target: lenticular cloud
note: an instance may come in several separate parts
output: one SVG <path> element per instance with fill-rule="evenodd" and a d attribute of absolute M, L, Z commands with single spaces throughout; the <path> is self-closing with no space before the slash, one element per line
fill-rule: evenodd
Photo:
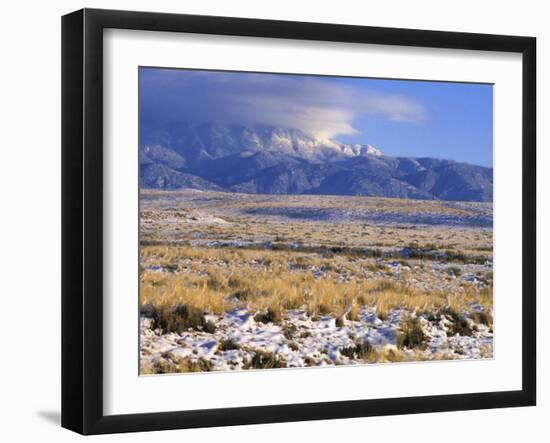
<path fill-rule="evenodd" d="M 141 109 L 147 122 L 185 121 L 248 125 L 265 124 L 282 127 L 297 128 L 325 139 L 341 134 L 356 134 L 353 123 L 357 117 L 364 115 L 416 124 L 421 123 L 426 117 L 425 109 L 421 103 L 406 96 L 379 92 L 355 86 L 344 79 L 276 74 L 247 73 L 144 68 L 141 72 Z"/>

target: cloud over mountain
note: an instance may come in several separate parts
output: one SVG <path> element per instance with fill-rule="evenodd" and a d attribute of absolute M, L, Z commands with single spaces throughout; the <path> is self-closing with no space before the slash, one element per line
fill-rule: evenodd
<path fill-rule="evenodd" d="M 414 124 L 422 123 L 426 118 L 426 110 L 422 103 L 408 96 L 370 90 L 332 79 L 316 76 L 296 76 L 292 75 L 163 69 L 141 69 L 140 74 L 141 121 L 153 125 L 160 123 L 187 121 L 197 123 L 208 122 L 227 125 L 232 124 L 251 126 L 261 124 L 287 128 L 298 128 L 321 139 L 329 139 L 337 135 L 357 133 L 353 121 L 362 116 L 369 116 Z"/>

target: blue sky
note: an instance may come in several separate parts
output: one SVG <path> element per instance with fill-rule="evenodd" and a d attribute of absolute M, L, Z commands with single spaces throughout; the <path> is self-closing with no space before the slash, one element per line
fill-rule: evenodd
<path fill-rule="evenodd" d="M 140 68 L 140 116 L 142 128 L 154 128 L 180 121 L 206 122 L 247 125 L 264 124 L 302 129 L 321 138 L 336 139 L 343 142 L 370 144 L 393 156 L 433 157 L 457 160 L 485 166 L 492 166 L 493 85 L 458 83 L 291 75 L 149 68 Z"/>

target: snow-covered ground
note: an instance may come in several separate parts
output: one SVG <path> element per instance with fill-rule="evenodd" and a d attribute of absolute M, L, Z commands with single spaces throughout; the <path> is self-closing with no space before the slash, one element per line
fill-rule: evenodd
<path fill-rule="evenodd" d="M 493 358 L 492 310 L 493 252 L 492 221 L 492 203 L 448 202 L 342 196 L 241 194 L 182 190 L 177 192 L 143 191 L 140 199 L 141 289 L 147 289 L 149 298 L 140 298 L 141 307 L 150 302 L 169 310 L 184 302 L 198 309 L 206 319 L 194 329 L 158 329 L 152 318 L 141 317 L 140 344 L 142 373 L 153 373 L 335 365 L 406 361 Z M 353 320 L 335 318 L 345 308 L 341 307 L 306 312 L 332 312 L 332 316 L 309 317 L 305 312 L 294 310 L 284 312 L 271 323 L 262 323 L 257 311 L 260 299 L 246 302 L 232 295 L 248 285 L 257 286 L 259 275 L 267 282 L 279 279 L 277 288 L 264 284 L 266 294 L 284 298 L 293 291 L 284 282 L 305 281 L 301 290 L 306 300 L 309 285 L 341 285 L 336 297 L 346 293 L 343 283 L 355 288 L 373 283 L 396 285 L 396 292 L 444 298 L 444 302 L 436 304 L 442 312 L 425 313 L 430 305 L 415 299 L 413 304 L 405 300 L 380 310 L 376 286 L 364 288 L 373 300 L 356 300 Z M 195 292 L 202 285 L 208 286 L 212 300 L 225 302 L 224 307 L 212 308 Z M 422 339 L 412 344 L 402 341 L 411 320 Z M 163 289 L 173 300 L 157 297 L 164 281 L 168 286 Z M 229 284 L 233 276 L 244 276 L 234 285 Z M 449 312 L 451 306 L 466 312 Z M 208 321 L 208 329 L 200 325 Z"/>
<path fill-rule="evenodd" d="M 250 368 L 250 363 L 256 352 L 270 353 L 287 367 L 317 366 L 373 363 L 381 360 L 375 356 L 391 350 L 400 360 L 465 359 L 492 358 L 493 346 L 493 334 L 491 329 L 483 324 L 474 324 L 471 319 L 465 318 L 471 335 L 449 335 L 450 319 L 444 316 L 429 319 L 425 316 L 418 317 L 425 337 L 425 345 L 416 349 L 397 348 L 397 339 L 403 319 L 408 317 L 409 313 L 399 310 L 393 311 L 387 320 L 381 320 L 373 310 L 362 310 L 357 321 L 346 320 L 338 326 L 335 318 L 328 316 L 312 319 L 301 311 L 289 311 L 280 324 L 256 322 L 253 314 L 243 309 L 237 309 L 222 316 L 206 316 L 217 327 L 213 333 L 190 330 L 186 332 L 163 334 L 161 330 L 155 330 L 151 319 L 141 317 L 141 361 L 142 367 L 160 362 L 177 364 L 181 359 L 200 360 L 207 362 L 211 370 L 224 371 Z M 349 351 L 362 342 L 372 346 L 373 353 L 368 357 L 361 358 Z M 224 343 L 231 342 L 228 350 Z"/>

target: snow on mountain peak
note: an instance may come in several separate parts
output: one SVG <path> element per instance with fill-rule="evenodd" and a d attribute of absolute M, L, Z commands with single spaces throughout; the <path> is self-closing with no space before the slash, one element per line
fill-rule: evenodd
<path fill-rule="evenodd" d="M 366 147 L 366 152 L 364 153 L 377 156 L 382 156 L 384 155 L 383 152 L 373 146 L 369 144 L 367 144 Z"/>
<path fill-rule="evenodd" d="M 322 138 L 302 131 L 297 129 L 288 129 L 275 127 L 267 129 L 270 134 L 269 143 L 265 143 L 264 147 L 269 150 L 281 151 L 282 152 L 311 160 L 321 160 L 341 156 L 342 154 L 347 157 L 366 156 L 364 155 L 384 156 L 383 152 L 371 145 L 367 144 L 347 144 L 334 139 Z"/>
<path fill-rule="evenodd" d="M 376 148 L 368 144 L 364 145 L 365 144 L 347 144 L 336 142 L 338 145 L 339 150 L 346 155 L 352 157 L 369 155 L 380 156 L 384 156 L 383 152 Z"/>
<path fill-rule="evenodd" d="M 262 151 L 304 159 L 316 163 L 328 161 L 336 161 L 351 157 L 362 157 L 367 155 L 382 156 L 382 152 L 373 146 L 366 144 L 348 144 L 337 140 L 322 137 L 294 128 L 287 128 L 264 125 L 249 126 L 225 125 L 207 123 L 203 124 L 183 124 L 146 136 L 144 142 L 145 146 L 160 146 L 173 148 L 182 155 L 187 161 L 192 162 L 197 160 L 216 159 L 230 155 L 241 154 L 245 152 L 258 152 Z"/>

